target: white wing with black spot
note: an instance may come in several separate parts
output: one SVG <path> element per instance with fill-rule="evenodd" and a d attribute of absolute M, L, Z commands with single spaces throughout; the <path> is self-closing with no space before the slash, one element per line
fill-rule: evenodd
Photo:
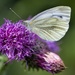
<path fill-rule="evenodd" d="M 52 41 L 57 41 L 61 39 L 65 34 L 67 31 L 69 27 L 70 16 L 71 12 L 71 8 L 67 6 L 60 6 L 52 8 L 40 13 L 32 18 L 31 20 L 26 23 L 30 26 L 30 27 L 33 33 L 34 32 L 35 33 L 43 39 L 45 40 Z"/>

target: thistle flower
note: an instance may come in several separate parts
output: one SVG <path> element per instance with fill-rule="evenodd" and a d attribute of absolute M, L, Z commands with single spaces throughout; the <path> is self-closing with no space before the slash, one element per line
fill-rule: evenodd
<path fill-rule="evenodd" d="M 3 54 L 7 55 L 8 58 L 12 60 L 12 59 L 21 60 L 25 58 L 25 56 L 31 56 L 32 52 L 32 50 L 31 50 L 27 47 L 32 47 L 34 44 L 35 34 L 31 33 L 32 32 L 28 30 L 25 26 L 24 24 L 23 26 L 23 21 L 19 20 L 21 21 L 15 23 L 11 23 L 11 21 L 10 20 L 6 20 L 5 18 L 5 22 L 0 28 L 0 52 Z"/>
<path fill-rule="evenodd" d="M 29 58 L 26 59 L 29 71 L 31 68 L 35 69 L 35 67 L 38 71 L 39 69 L 40 68 L 47 71 L 52 73 L 53 74 L 58 73 L 64 70 L 65 70 L 65 66 L 61 58 L 56 54 L 52 52 L 45 51 L 43 52 L 45 53 L 41 52 L 38 54 L 33 55 Z"/>
<path fill-rule="evenodd" d="M 49 72 L 54 73 L 52 74 L 58 73 L 65 69 L 65 66 L 63 62 L 60 57 L 56 54 L 52 52 L 48 52 L 46 53 L 37 55 L 37 63 L 40 68 Z"/>
<path fill-rule="evenodd" d="M 27 69 L 31 69 L 31 68 L 35 69 L 35 67 L 38 71 L 39 69 L 40 68 L 49 72 L 54 73 L 52 74 L 57 73 L 58 73 L 65 69 L 65 66 L 62 60 L 56 53 L 59 49 L 58 45 L 54 42 L 52 42 L 46 41 L 38 37 L 36 37 L 36 41 L 34 46 L 31 48 L 33 49 L 35 53 L 31 55 L 33 56 L 29 57 L 26 57 L 26 60 L 24 61 L 26 61 L 29 68 Z"/>
<path fill-rule="evenodd" d="M 49 72 L 56 73 L 57 73 L 63 70 L 64 69 L 65 69 L 64 63 L 63 62 L 60 57 L 56 54 L 55 54 L 59 49 L 59 45 L 58 47 L 57 43 L 48 41 L 42 39 L 37 35 L 29 30 L 27 28 L 23 23 L 24 22 L 20 20 L 19 22 L 13 23 L 9 20 L 6 20 L 5 18 L 5 22 L 0 28 L 0 52 L 8 57 L 8 59 L 13 60 L 13 59 L 18 60 L 22 60 L 26 61 L 29 68 L 34 68 L 38 69 L 40 68 Z"/>
<path fill-rule="evenodd" d="M 44 53 L 42 52 L 38 53 L 40 54 L 35 54 L 34 56 L 34 53 L 31 57 L 27 57 L 26 60 L 26 61 L 29 71 L 32 67 L 33 71 L 35 69 L 39 70 L 40 67 L 42 70 L 46 70 L 47 72 L 51 72 L 53 74 L 61 72 L 64 70 L 65 70 L 66 67 L 65 66 L 61 58 L 56 54 L 52 52 L 44 51 Z"/>

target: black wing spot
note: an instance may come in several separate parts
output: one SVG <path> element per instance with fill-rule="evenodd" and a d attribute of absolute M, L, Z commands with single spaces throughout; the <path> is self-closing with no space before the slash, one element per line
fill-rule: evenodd
<path fill-rule="evenodd" d="M 62 18 L 64 17 L 60 16 L 58 17 Z"/>
<path fill-rule="evenodd" d="M 63 16 L 61 15 L 52 15 L 52 17 L 56 17 L 63 18 Z"/>

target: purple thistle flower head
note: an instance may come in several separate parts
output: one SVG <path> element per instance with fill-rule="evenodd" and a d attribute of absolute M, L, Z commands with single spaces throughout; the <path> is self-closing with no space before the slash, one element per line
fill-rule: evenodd
<path fill-rule="evenodd" d="M 0 28 L 0 52 L 3 54 L 8 55 L 6 56 L 10 59 L 18 59 L 19 60 L 24 59 L 25 56 L 29 56 L 32 54 L 32 50 L 31 50 L 27 47 L 32 47 L 34 45 L 35 35 L 36 34 L 30 33 L 32 32 L 28 30 L 25 26 L 24 24 L 23 26 L 23 21 L 20 20 L 19 22 L 13 23 L 9 20 L 6 20 L 5 18 L 5 22 Z"/>
<path fill-rule="evenodd" d="M 55 54 L 59 49 L 59 48 L 56 42 L 54 42 L 46 41 L 37 36 L 36 37 L 35 41 L 36 41 L 34 46 L 32 48 L 35 53 L 31 55 L 33 56 L 29 57 L 26 57 L 26 61 L 30 70 L 30 68 L 36 69 L 35 68 L 38 70 L 40 68 L 49 72 L 54 73 L 58 73 L 65 69 L 65 66 L 61 58 L 56 54 Z"/>
<path fill-rule="evenodd" d="M 6 55 L 9 58 L 7 59 L 14 60 L 12 59 L 19 60 L 25 60 L 27 63 L 29 67 L 35 68 L 39 69 L 37 68 L 41 68 L 49 72 L 56 73 L 57 73 L 63 70 L 64 68 L 65 70 L 65 67 L 60 57 L 56 54 L 55 54 L 59 49 L 58 45 L 56 45 L 58 44 L 54 42 L 50 42 L 42 39 L 34 33 L 32 32 L 28 29 L 27 28 L 23 23 L 23 22 L 21 19 L 19 22 L 13 23 L 9 20 L 6 20 L 5 18 L 5 22 L 0 28 L 0 51 L 1 53 Z M 56 52 L 54 53 L 51 52 Z"/>
<path fill-rule="evenodd" d="M 37 56 L 37 60 L 36 60 L 38 65 L 41 69 L 45 70 L 54 74 L 57 73 L 58 73 L 65 69 L 65 66 L 61 58 L 56 54 L 52 52 L 45 52 L 47 53 L 39 54 Z"/>

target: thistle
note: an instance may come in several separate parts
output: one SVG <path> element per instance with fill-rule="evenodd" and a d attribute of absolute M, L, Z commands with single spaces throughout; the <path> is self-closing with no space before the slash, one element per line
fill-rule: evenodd
<path fill-rule="evenodd" d="M 54 73 L 52 74 L 58 73 L 64 70 L 65 68 L 65 66 L 62 60 L 55 52 L 59 50 L 54 51 L 56 48 L 59 49 L 59 48 L 55 43 L 51 43 L 50 41 L 50 43 L 39 38 L 35 39 L 37 40 L 36 43 L 36 45 L 32 48 L 35 52 L 34 55 L 33 53 L 31 57 L 26 57 L 26 60 L 25 60 L 27 63 L 29 71 L 31 68 L 39 70 L 39 68 L 40 68 L 49 72 Z M 53 47 L 53 45 L 54 45 L 54 46 Z M 56 47 L 56 46 L 57 46 L 58 47 Z M 52 50 L 53 49 L 53 52 Z"/>
<path fill-rule="evenodd" d="M 36 62 L 37 60 L 37 65 L 42 69 L 47 71 L 53 73 L 53 74 L 58 73 L 65 69 L 65 66 L 63 62 L 60 57 L 56 54 L 52 52 L 46 52 L 48 53 L 44 53 L 41 55 L 42 54 L 37 55 L 37 59 Z"/>
<path fill-rule="evenodd" d="M 15 60 L 22 61 L 22 59 L 24 64 L 27 63 L 28 69 L 36 69 L 38 70 L 40 68 L 47 71 L 52 73 L 55 74 L 53 73 L 58 73 L 65 69 L 65 66 L 61 58 L 56 54 L 59 50 L 60 49 L 57 43 L 56 42 L 52 42 L 41 39 L 40 37 L 28 29 L 27 28 L 23 23 L 23 21 L 21 20 L 15 23 L 13 23 L 9 20 L 6 20 L 5 18 L 5 22 L 0 28 L 0 50 L 1 54 L 3 54 L 7 56 L 9 60 Z"/>
<path fill-rule="evenodd" d="M 5 18 L 5 22 L 0 28 L 0 51 L 1 53 L 6 55 L 8 58 L 8 59 L 12 60 L 16 59 L 14 60 L 21 60 L 25 58 L 25 56 L 31 56 L 32 52 L 33 51 L 28 48 L 31 47 L 34 45 L 35 34 L 31 33 L 31 31 L 30 31 L 25 27 L 26 26 L 22 24 L 24 23 L 20 20 L 19 22 L 13 23 L 9 20 L 6 20 Z"/>

